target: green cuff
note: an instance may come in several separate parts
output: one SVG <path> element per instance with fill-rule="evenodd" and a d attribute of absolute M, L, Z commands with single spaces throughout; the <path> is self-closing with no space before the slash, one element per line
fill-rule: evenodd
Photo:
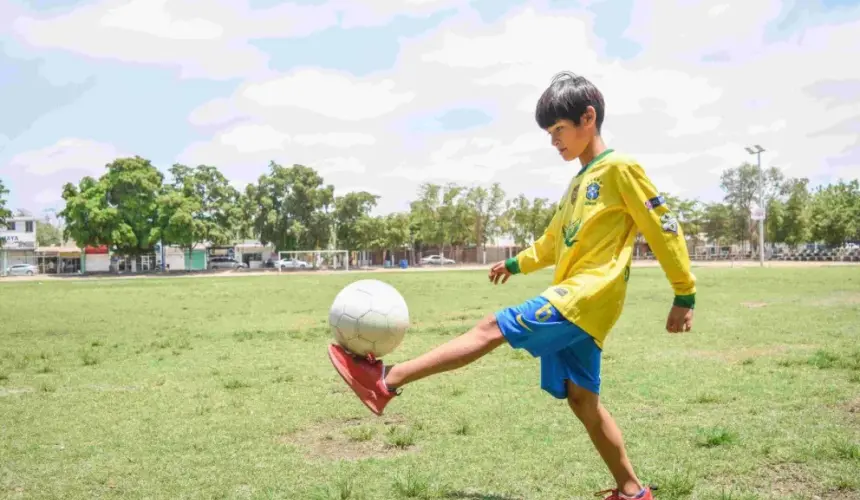
<path fill-rule="evenodd" d="M 518 261 L 516 257 L 511 257 L 513 258 L 508 258 L 505 262 L 505 266 L 508 271 L 512 274 L 520 274 L 521 272 L 520 267 Z"/>
<path fill-rule="evenodd" d="M 674 299 L 673 305 L 679 307 L 691 309 L 695 309 L 695 294 L 688 295 L 676 295 Z"/>

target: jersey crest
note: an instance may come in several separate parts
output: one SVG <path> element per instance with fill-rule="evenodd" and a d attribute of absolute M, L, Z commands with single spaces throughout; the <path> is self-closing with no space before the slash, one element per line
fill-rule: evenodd
<path fill-rule="evenodd" d="M 598 179 L 595 179 L 588 184 L 586 188 L 585 199 L 586 197 L 586 205 L 591 205 L 595 204 L 600 195 L 600 191 L 602 186 L 602 182 Z"/>

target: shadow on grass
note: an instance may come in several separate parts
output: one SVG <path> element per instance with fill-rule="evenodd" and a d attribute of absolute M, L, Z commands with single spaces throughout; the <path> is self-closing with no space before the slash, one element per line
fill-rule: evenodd
<path fill-rule="evenodd" d="M 471 492 L 457 491 L 453 491 L 445 494 L 444 498 L 453 499 L 462 499 L 485 500 L 521 500 L 520 498 L 491 494 L 486 494 Z"/>

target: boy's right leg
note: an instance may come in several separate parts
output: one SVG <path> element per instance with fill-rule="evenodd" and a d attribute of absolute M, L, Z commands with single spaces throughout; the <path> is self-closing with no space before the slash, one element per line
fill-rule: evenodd
<path fill-rule="evenodd" d="M 428 376 L 459 368 L 478 359 L 506 342 L 517 348 L 524 348 L 537 357 L 543 353 L 557 350 L 569 341 L 566 324 L 558 319 L 558 315 L 545 298 L 538 297 L 488 316 L 466 333 L 412 360 L 387 367 L 379 360 L 371 360 L 353 356 L 336 343 L 329 346 L 329 356 L 337 371 L 366 406 L 380 416 L 385 407 L 402 386 Z"/>
<path fill-rule="evenodd" d="M 462 367 L 478 359 L 503 344 L 505 340 L 494 315 L 489 315 L 467 332 L 414 359 L 387 368 L 380 360 L 371 360 L 354 356 L 335 343 L 329 346 L 329 356 L 334 366 L 342 377 L 366 406 L 377 415 L 381 415 L 386 405 L 397 393 L 398 389 L 404 385 L 432 375 Z"/>

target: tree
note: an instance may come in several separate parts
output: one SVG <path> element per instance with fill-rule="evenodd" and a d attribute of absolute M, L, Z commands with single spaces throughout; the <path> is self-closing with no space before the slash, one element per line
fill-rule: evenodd
<path fill-rule="evenodd" d="M 205 231 L 203 222 L 194 217 L 201 211 L 201 201 L 192 196 L 188 196 L 180 190 L 168 186 L 159 198 L 158 225 L 161 231 L 162 245 L 176 245 L 183 249 L 190 257 L 191 253 L 196 245 L 203 240 L 202 235 Z"/>
<path fill-rule="evenodd" d="M 382 241 L 383 247 L 387 250 L 394 250 L 401 249 L 412 242 L 412 237 L 410 229 L 410 216 L 406 213 L 392 213 L 385 216 Z"/>
<path fill-rule="evenodd" d="M 442 201 L 439 211 L 439 217 L 442 235 L 442 254 L 446 244 L 456 247 L 460 247 L 475 242 L 474 227 L 474 214 L 466 200 L 467 188 L 450 182 L 444 189 L 442 195 Z"/>
<path fill-rule="evenodd" d="M 313 169 L 302 165 L 285 167 L 271 161 L 269 174 L 260 176 L 254 193 L 256 206 L 260 207 L 255 220 L 254 229 L 263 244 L 272 244 L 280 251 L 324 248 L 330 239 L 333 216 L 330 210 L 334 202 L 334 186 L 325 184 L 322 177 Z"/>
<path fill-rule="evenodd" d="M 108 205 L 116 209 L 116 216 L 110 237 L 113 245 L 119 254 L 127 256 L 136 256 L 151 253 L 160 236 L 160 231 L 156 222 L 158 214 L 158 197 L 162 189 L 163 175 L 149 160 L 137 156 L 133 158 L 122 158 L 116 160 L 107 166 L 108 171 L 102 178 L 102 182 L 106 183 L 106 193 Z"/>
<path fill-rule="evenodd" d="M 361 238 L 358 225 L 359 220 L 369 216 L 370 212 L 376 205 L 379 197 L 366 191 L 348 193 L 335 199 L 334 217 L 336 224 L 336 236 L 338 245 L 341 249 L 354 250 L 363 249 L 360 242 Z"/>
<path fill-rule="evenodd" d="M 412 233 L 422 247 L 426 244 L 442 246 L 444 239 L 440 218 L 440 195 L 443 187 L 435 184 L 425 183 L 419 187 L 418 199 L 410 203 L 410 213 Z"/>
<path fill-rule="evenodd" d="M 500 234 L 503 223 L 502 219 L 504 211 L 505 194 L 499 183 L 494 183 L 489 191 L 481 187 L 471 189 L 465 197 L 471 210 L 474 221 L 474 237 L 476 245 L 480 246 L 483 252 L 485 264 L 486 258 L 486 247 L 488 242 L 493 240 Z"/>
<path fill-rule="evenodd" d="M 702 228 L 709 238 L 716 243 L 719 248 L 726 242 L 731 242 L 733 238 L 733 222 L 736 218 L 732 212 L 732 208 L 726 204 L 720 203 L 713 203 L 705 206 L 703 213 L 703 223 Z"/>
<path fill-rule="evenodd" d="M 66 183 L 63 188 L 62 197 L 65 202 L 65 206 L 59 215 L 65 219 L 66 223 L 63 235 L 64 239 L 72 238 L 81 248 L 88 246 L 112 246 L 112 233 L 117 224 L 118 216 L 117 209 L 108 205 L 107 183 L 87 176 L 81 179 L 77 186 L 71 183 Z"/>
<path fill-rule="evenodd" d="M 113 247 L 120 255 L 135 256 L 151 253 L 162 232 L 158 225 L 158 198 L 162 188 L 163 175 L 146 159 L 137 156 L 132 158 L 120 158 L 107 165 L 107 171 L 98 181 L 88 176 L 83 178 L 77 187 L 68 182 L 64 187 L 63 195 L 66 205 L 60 215 L 67 221 L 63 238 L 72 237 L 81 247 L 88 246 L 107 245 Z"/>
<path fill-rule="evenodd" d="M 790 245 L 795 246 L 807 241 L 809 237 L 809 208 L 811 195 L 808 188 L 809 180 L 805 178 L 799 179 L 792 179 L 786 182 L 785 190 L 788 196 L 784 206 L 783 220 L 780 229 L 780 240 Z"/>
<path fill-rule="evenodd" d="M 839 245 L 849 240 L 857 239 L 860 234 L 860 181 L 855 179 L 849 182 L 841 181 L 837 184 L 832 184 L 825 187 L 820 187 L 814 194 L 810 208 L 810 226 L 812 238 L 817 241 L 822 241 L 829 245 Z"/>
<path fill-rule="evenodd" d="M 733 224 L 734 231 L 741 241 L 751 240 L 757 226 L 752 224 L 751 210 L 754 205 L 758 205 L 762 188 L 764 193 L 764 207 L 768 206 L 770 201 L 784 192 L 784 175 L 777 167 L 763 170 L 763 187 L 759 180 L 759 166 L 745 163 L 737 167 L 726 170 L 721 176 L 721 186 L 725 193 L 724 201 L 731 206 L 735 220 Z"/>
<path fill-rule="evenodd" d="M 62 242 L 62 232 L 58 227 L 51 224 L 48 216 L 46 216 L 44 221 L 36 221 L 36 233 L 37 245 L 40 247 L 44 247 L 56 245 L 60 245 Z"/>
<path fill-rule="evenodd" d="M 0 179 L 0 226 L 5 227 L 7 223 L 7 219 L 11 217 L 11 213 L 6 207 L 6 195 L 10 193 L 5 187 L 4 183 Z M 0 241 L 0 247 L 2 247 L 4 242 L 1 238 Z"/>
<path fill-rule="evenodd" d="M 511 235 L 518 246 L 526 246 L 531 244 L 534 240 L 539 239 L 549 225 L 558 205 L 543 198 L 536 198 L 531 202 L 522 194 L 507 203 L 507 225 Z"/>
<path fill-rule="evenodd" d="M 236 240 L 259 239 L 259 235 L 254 226 L 259 214 L 259 207 L 256 202 L 257 194 L 257 186 L 253 184 L 248 184 L 244 192 L 240 193 L 237 202 L 237 209 L 231 212 L 232 220 L 230 224 Z"/>
<path fill-rule="evenodd" d="M 165 186 L 159 198 L 159 208 L 158 225 L 162 232 L 163 243 L 178 245 L 190 254 L 198 244 L 206 242 L 216 246 L 226 245 L 235 239 L 234 225 L 241 214 L 242 208 L 239 203 L 240 194 L 216 167 L 203 165 L 192 168 L 176 163 L 170 170 L 173 180 L 172 184 Z"/>

